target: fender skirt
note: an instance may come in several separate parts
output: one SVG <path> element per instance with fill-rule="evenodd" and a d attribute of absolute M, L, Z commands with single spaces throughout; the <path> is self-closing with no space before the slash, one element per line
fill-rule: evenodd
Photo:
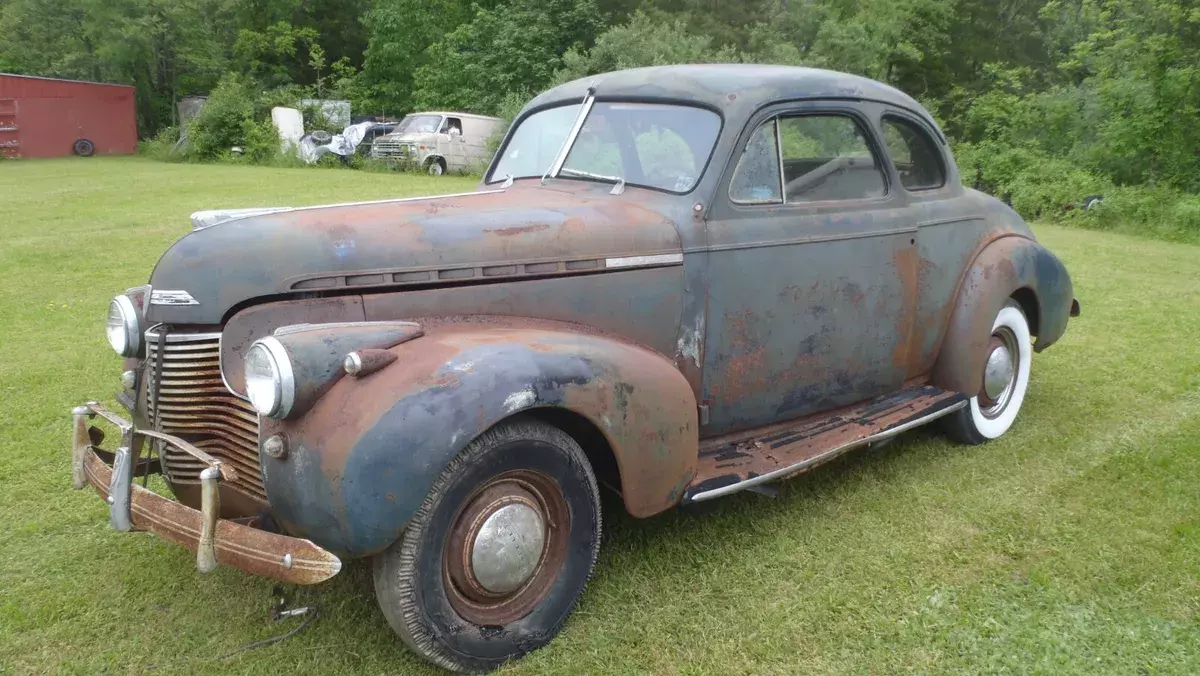
<path fill-rule="evenodd" d="M 932 375 L 932 385 L 972 396 L 981 389 L 986 347 L 996 315 L 1013 294 L 1028 288 L 1036 302 L 1036 315 L 1028 318 L 1037 338 L 1034 348 L 1038 353 L 1057 341 L 1064 333 L 1074 302 L 1072 282 L 1065 267 L 1057 257 L 1035 241 L 1015 235 L 994 240 L 979 253 L 963 279 Z"/>
<path fill-rule="evenodd" d="M 617 462 L 626 509 L 637 518 L 653 515 L 676 504 L 695 471 L 698 443 L 696 402 L 689 384 L 669 360 L 650 350 L 596 335 L 546 328 L 499 328 L 466 324 L 435 329 L 425 336 L 391 348 L 397 361 L 365 378 L 341 378 L 302 418 L 286 421 L 263 419 L 262 438 L 282 433 L 288 450 L 283 458 L 262 457 L 264 479 L 273 515 L 288 533 L 306 537 L 326 548 L 354 557 L 378 553 L 397 539 L 445 465 L 478 435 L 508 417 L 537 408 L 567 409 L 586 419 L 605 437 Z"/>

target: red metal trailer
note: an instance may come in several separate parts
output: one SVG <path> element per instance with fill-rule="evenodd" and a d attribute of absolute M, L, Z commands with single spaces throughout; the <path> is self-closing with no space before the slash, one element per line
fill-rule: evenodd
<path fill-rule="evenodd" d="M 5 74 L 0 74 L 0 151 L 4 156 L 29 158 L 100 154 L 132 154 L 136 152 L 137 139 L 134 88 L 130 86 Z"/>

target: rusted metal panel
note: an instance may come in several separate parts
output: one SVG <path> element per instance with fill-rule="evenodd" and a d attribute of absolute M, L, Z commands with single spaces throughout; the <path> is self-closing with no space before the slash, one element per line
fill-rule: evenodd
<path fill-rule="evenodd" d="M 1000 309 L 1018 289 L 1029 289 L 1037 299 L 1038 313 L 1036 318 L 1037 334 L 1035 349 L 1040 351 L 1058 340 L 1065 330 L 1074 296 L 1072 283 L 1061 261 L 1038 243 L 1017 233 L 994 240 L 981 251 L 971 264 L 959 289 L 940 351 L 932 373 L 932 383 L 946 389 L 972 394 L 980 390 L 987 344 L 992 332 L 992 323 Z"/>
<path fill-rule="evenodd" d="M 811 469 L 843 453 L 939 417 L 962 407 L 967 401 L 963 395 L 924 385 L 917 385 L 864 403 L 758 429 L 751 433 L 739 433 L 706 440 L 701 447 L 696 479 L 687 491 L 685 499 L 698 499 L 759 480 L 782 480 Z"/>
<path fill-rule="evenodd" d="M 218 520 L 214 541 L 216 562 L 257 575 L 293 584 L 315 584 L 331 578 L 340 571 L 341 563 L 337 557 L 308 541 L 265 531 L 228 520 Z M 196 553 L 202 529 L 200 511 L 165 498 L 135 484 L 132 488 L 131 514 L 134 528 L 150 532 Z M 88 481 L 102 498 L 107 498 L 113 471 L 89 450 L 85 457 L 84 468 Z"/>
<path fill-rule="evenodd" d="M 148 321 L 219 324 L 232 308 L 251 299 L 296 292 L 295 284 L 316 280 L 315 290 L 348 292 L 411 285 L 474 283 L 492 268 L 519 267 L 514 276 L 526 277 L 548 274 L 562 276 L 594 274 L 597 267 L 568 267 L 568 262 L 593 261 L 602 268 L 609 259 L 652 254 L 680 254 L 680 237 L 666 211 L 654 208 L 654 200 L 616 199 L 588 194 L 586 185 L 574 191 L 545 190 L 525 182 L 502 192 L 411 201 L 340 206 L 261 215 L 234 220 L 187 234 L 164 254 L 150 280 L 155 290 L 186 290 L 197 303 L 193 305 L 150 304 Z M 469 276 L 452 272 L 470 270 Z"/>
<path fill-rule="evenodd" d="M 244 392 L 244 361 L 246 352 L 254 341 L 270 335 L 275 329 L 283 326 L 306 323 L 351 322 L 364 321 L 364 316 L 361 298 L 357 294 L 337 297 L 278 301 L 250 306 L 234 314 L 225 325 L 221 334 L 220 349 L 220 366 L 228 387 L 235 392 Z"/>
<path fill-rule="evenodd" d="M 682 267 L 676 266 L 649 269 L 636 269 L 616 273 L 524 282 L 363 295 L 366 319 L 374 321 L 411 319 L 425 322 L 427 318 L 480 315 L 537 318 L 574 323 L 644 345 L 664 355 L 673 355 L 678 341 L 679 320 L 685 293 Z"/>
<path fill-rule="evenodd" d="M 649 516 L 675 504 L 693 475 L 698 438 L 692 389 L 669 360 L 649 350 L 596 335 L 544 328 L 453 323 L 428 329 L 424 337 L 392 348 L 399 359 L 387 368 L 363 379 L 342 378 L 303 418 L 295 421 L 264 421 L 263 435 L 283 434 L 290 446 L 286 460 L 264 459 L 264 472 L 275 515 L 290 532 L 307 537 L 333 550 L 355 556 L 369 555 L 389 545 L 397 537 L 443 466 L 481 432 L 509 416 L 540 407 L 566 408 L 583 416 L 603 434 L 617 458 L 626 508 L 635 516 Z"/>

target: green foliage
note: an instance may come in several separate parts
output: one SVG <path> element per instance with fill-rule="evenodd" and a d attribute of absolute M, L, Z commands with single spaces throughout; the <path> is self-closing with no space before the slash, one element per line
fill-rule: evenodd
<path fill-rule="evenodd" d="M 256 96 L 254 86 L 243 77 L 231 74 L 221 80 L 197 115 L 189 121 L 186 129 L 187 141 L 187 155 L 197 159 L 214 159 L 228 152 L 231 147 L 244 144 L 244 123 L 254 120 Z"/>
<path fill-rule="evenodd" d="M 155 156 L 167 145 L 157 131 L 177 125 L 175 104 L 181 96 L 214 93 L 217 106 L 197 127 L 191 157 L 216 158 L 261 129 L 271 107 L 310 97 L 350 99 L 355 113 L 400 116 L 416 108 L 455 109 L 513 117 L 530 97 L 555 83 L 617 69 L 674 63 L 749 62 L 816 66 L 860 74 L 892 84 L 926 104 L 965 156 L 978 157 L 983 183 L 1003 193 L 1025 214 L 1083 222 L 1098 214 L 1078 215 L 1074 206 L 1088 193 L 1105 192 L 1107 212 L 1120 207 L 1122 222 L 1149 223 L 1151 218 L 1195 222 L 1189 195 L 1200 193 L 1200 13 L 1193 0 L 750 0 L 734 3 L 703 0 L 144 0 L 0 0 L 0 71 L 134 84 L 139 128 Z M 1185 207 L 1147 209 L 1154 198 Z M 308 129 L 328 126 L 305 110 Z"/>
<path fill-rule="evenodd" d="M 476 5 L 473 18 L 450 32 L 426 51 L 427 62 L 417 69 L 414 78 L 416 108 L 442 108 L 492 114 L 500 110 L 508 93 L 522 89 L 538 91 L 551 83 L 565 53 L 572 48 L 579 49 L 591 43 L 600 24 L 599 10 L 592 0 L 512 0 L 508 4 L 492 9 Z"/>
<path fill-rule="evenodd" d="M 639 10 L 632 16 L 628 23 L 610 28 L 598 36 L 593 47 L 587 50 L 576 47 L 569 50 L 563 55 L 563 66 L 556 75 L 556 80 L 562 82 L 598 73 L 636 67 L 685 63 L 714 63 L 739 61 L 739 56 L 732 47 L 714 48 L 711 38 L 701 35 L 690 35 L 682 18 L 662 22 Z"/>

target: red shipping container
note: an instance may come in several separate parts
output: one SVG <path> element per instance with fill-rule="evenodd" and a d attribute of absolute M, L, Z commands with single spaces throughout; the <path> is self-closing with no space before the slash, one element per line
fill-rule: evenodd
<path fill-rule="evenodd" d="M 4 74 L 0 74 L 0 153 L 8 157 L 36 158 L 65 156 L 73 154 L 134 154 L 137 147 L 134 88 L 129 86 Z"/>

